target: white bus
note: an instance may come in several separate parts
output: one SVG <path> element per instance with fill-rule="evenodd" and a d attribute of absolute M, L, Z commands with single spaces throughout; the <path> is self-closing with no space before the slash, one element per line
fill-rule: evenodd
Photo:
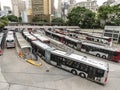
<path fill-rule="evenodd" d="M 46 44 L 43 43 L 39 41 L 32 41 L 32 46 L 36 53 L 37 53 L 42 57 L 44 57 L 44 60 L 49 63 L 53 65 L 66 70 L 74 74 L 75 75 L 79 75 L 80 77 L 88 79 L 102 84 L 106 84 L 108 76 L 109 68 L 109 67 L 108 63 L 100 61 L 94 60 L 95 59 L 90 59 L 84 56 L 81 56 L 76 54 L 63 51 L 55 49 L 54 49 L 50 47 Z"/>
<path fill-rule="evenodd" d="M 16 47 L 15 46 L 15 42 L 14 38 L 13 31 L 8 31 L 6 39 L 6 48 Z"/>

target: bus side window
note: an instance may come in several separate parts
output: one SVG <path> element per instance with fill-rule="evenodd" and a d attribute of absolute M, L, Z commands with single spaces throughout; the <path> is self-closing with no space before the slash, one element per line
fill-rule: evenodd
<path fill-rule="evenodd" d="M 73 61 L 68 59 L 66 59 L 66 66 L 70 66 L 71 67 L 73 63 Z"/>
<path fill-rule="evenodd" d="M 72 65 L 73 68 L 79 69 L 79 63 L 74 61 Z"/>
<path fill-rule="evenodd" d="M 118 56 L 118 53 L 116 52 L 113 53 L 114 56 Z"/>
<path fill-rule="evenodd" d="M 62 64 L 65 65 L 66 63 L 66 59 L 64 57 L 62 60 Z"/>
<path fill-rule="evenodd" d="M 51 55 L 51 60 L 57 62 L 57 56 L 52 54 Z"/>
<path fill-rule="evenodd" d="M 84 64 L 81 63 L 79 67 L 79 70 L 86 72 L 88 71 L 88 66 Z"/>
<path fill-rule="evenodd" d="M 98 69 L 96 71 L 96 76 L 99 77 L 103 77 L 104 75 L 104 70 Z"/>

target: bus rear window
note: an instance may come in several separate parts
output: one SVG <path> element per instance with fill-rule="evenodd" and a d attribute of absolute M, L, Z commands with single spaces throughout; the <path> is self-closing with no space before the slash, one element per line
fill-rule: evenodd
<path fill-rule="evenodd" d="M 14 42 L 14 40 L 7 40 L 7 42 Z"/>
<path fill-rule="evenodd" d="M 114 56 L 118 56 L 120 54 L 118 52 L 114 52 L 113 54 Z"/>

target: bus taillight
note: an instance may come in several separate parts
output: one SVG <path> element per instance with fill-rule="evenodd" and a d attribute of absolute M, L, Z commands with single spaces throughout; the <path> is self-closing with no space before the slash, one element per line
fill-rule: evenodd
<path fill-rule="evenodd" d="M 2 50 L 0 50 L 0 54 L 2 54 Z"/>
<path fill-rule="evenodd" d="M 108 81 L 107 80 L 107 77 L 106 77 L 104 82 Z"/>

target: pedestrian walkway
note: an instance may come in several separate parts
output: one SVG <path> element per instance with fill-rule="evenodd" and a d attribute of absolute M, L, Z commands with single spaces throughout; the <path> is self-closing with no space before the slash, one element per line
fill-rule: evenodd
<path fill-rule="evenodd" d="M 0 66 L 0 90 L 9 90 L 9 85 L 5 79 L 2 73 L 1 68 Z"/>

